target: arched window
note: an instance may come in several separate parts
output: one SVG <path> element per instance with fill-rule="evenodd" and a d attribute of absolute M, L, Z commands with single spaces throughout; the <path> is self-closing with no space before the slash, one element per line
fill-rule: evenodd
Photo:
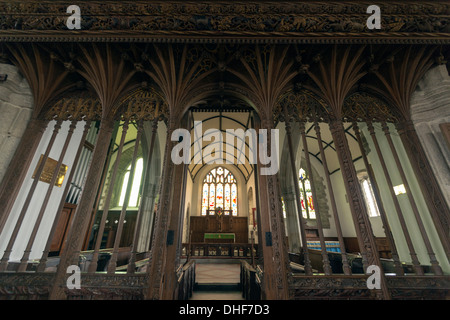
<path fill-rule="evenodd" d="M 218 167 L 211 170 L 205 177 L 203 181 L 202 194 L 202 208 L 201 215 L 208 215 L 221 214 L 237 216 L 237 184 L 233 174 L 228 170 L 222 167 Z"/>
<path fill-rule="evenodd" d="M 307 176 L 305 171 L 300 167 L 299 174 L 299 182 L 300 194 L 301 206 L 302 214 L 305 219 L 316 219 L 315 206 L 313 199 L 310 182 Z"/>
<path fill-rule="evenodd" d="M 359 174 L 358 175 L 359 181 L 362 189 L 366 205 L 368 211 L 368 215 L 371 217 L 375 217 L 380 216 L 379 210 L 376 201 L 375 196 L 373 192 L 372 186 L 369 178 L 367 172 L 363 172 Z"/>
<path fill-rule="evenodd" d="M 139 158 L 136 163 L 135 169 L 135 173 L 133 179 L 130 196 L 127 207 L 138 207 L 139 199 L 140 194 L 139 193 L 142 176 L 143 170 L 143 158 Z M 126 173 L 124 175 L 119 201 L 119 207 L 124 205 L 125 196 L 129 178 L 131 169 L 131 163 L 127 169 Z"/>

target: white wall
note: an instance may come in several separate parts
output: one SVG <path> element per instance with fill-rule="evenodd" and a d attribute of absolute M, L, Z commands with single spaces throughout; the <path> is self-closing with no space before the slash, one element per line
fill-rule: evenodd
<path fill-rule="evenodd" d="M 427 233 L 432 245 L 433 249 L 445 272 L 450 272 L 450 266 L 446 262 L 445 254 L 435 229 L 424 198 L 421 192 L 418 182 L 400 138 L 394 127 L 390 124 L 390 131 L 393 142 L 412 192 L 412 196 L 416 204 Z M 401 261 L 411 261 L 410 252 L 405 239 L 389 188 L 374 146 L 366 127 L 363 123 L 360 127 L 362 132 L 367 138 L 371 151 L 368 156 L 369 160 L 373 168 L 387 217 Z M 400 205 L 411 238 L 420 263 L 426 265 L 430 265 L 430 260 L 409 200 L 407 194 L 400 194 L 396 196 Z M 374 124 L 376 134 L 390 178 L 394 186 L 403 184 L 402 180 L 385 135 L 381 130 L 380 125 Z M 380 218 L 371 218 L 375 235 L 384 236 L 384 232 L 381 228 L 381 223 Z"/>
<path fill-rule="evenodd" d="M 64 159 L 62 163 L 68 166 L 66 177 L 61 187 L 54 187 L 38 232 L 30 255 L 30 259 L 39 259 L 44 248 L 65 187 L 67 183 L 67 178 L 73 168 L 73 163 L 78 147 L 80 143 L 85 123 L 79 122 L 68 147 Z M 53 131 L 55 122 L 51 121 L 49 124 L 38 147 L 10 215 L 7 221 L 3 232 L 0 236 L 0 251 L 2 254 L 6 247 L 26 198 L 33 181 L 32 176 L 37 165 L 41 154 L 44 154 Z M 27 211 L 11 254 L 10 261 L 19 260 L 22 256 L 33 228 L 49 186 L 49 184 L 44 182 L 39 181 L 35 192 Z M 69 129 L 70 121 L 66 121 L 62 125 L 53 147 L 49 155 L 50 158 L 58 160 Z"/>

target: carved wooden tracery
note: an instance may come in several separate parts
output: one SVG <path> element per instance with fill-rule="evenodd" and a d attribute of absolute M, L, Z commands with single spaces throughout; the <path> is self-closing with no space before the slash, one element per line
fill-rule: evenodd
<path fill-rule="evenodd" d="M 215 2 L 145 1 L 80 1 L 83 17 L 82 31 L 70 32 L 64 25 L 66 3 L 62 1 L 25 2 L 0 0 L 0 42 L 7 42 L 10 60 L 20 67 L 32 88 L 35 107 L 29 133 L 42 134 L 48 121 L 101 121 L 101 127 L 88 178 L 91 183 L 83 193 L 96 194 L 115 121 L 166 121 L 168 135 L 181 126 L 182 117 L 188 108 L 214 95 L 232 95 L 255 110 L 258 116 L 255 127 L 270 129 L 279 121 L 324 122 L 329 124 L 339 159 L 365 265 L 379 263 L 371 227 L 367 217 L 342 122 L 387 122 L 396 124 L 415 168 L 434 207 L 432 216 L 448 255 L 448 209 L 435 181 L 426 179 L 432 173 L 409 118 L 409 99 L 419 80 L 433 64 L 438 50 L 422 44 L 450 44 L 448 17 L 450 6 L 447 2 L 399 3 L 381 2 L 383 30 L 369 31 L 365 25 L 367 2 L 343 2 L 303 1 L 229 3 L 225 6 Z M 178 249 L 169 246 L 166 241 L 168 232 L 175 229 L 180 218 L 183 167 L 174 165 L 169 159 L 173 141 L 166 143 L 153 245 L 146 276 L 136 277 L 138 285 L 116 290 L 115 285 L 124 281 L 121 277 L 109 278 L 104 289 L 98 289 L 100 280 L 91 275 L 85 294 L 92 295 L 109 292 L 115 295 L 143 297 L 153 299 L 170 298 L 175 284 L 175 265 L 179 259 Z M 263 230 L 272 234 L 272 247 L 264 247 L 263 272 L 258 268 L 268 298 L 284 299 L 302 294 L 321 296 L 371 298 L 376 294 L 367 291 L 360 278 L 350 280 L 356 289 L 348 288 L 349 279 L 307 279 L 290 277 L 281 211 L 278 176 L 260 176 L 260 192 L 267 195 L 261 202 Z M 39 291 L 40 280 L 20 282 L 12 292 L 16 293 L 23 289 L 28 294 L 64 298 L 65 267 L 76 262 L 81 243 L 78 237 L 86 232 L 87 223 L 93 204 L 93 197 L 85 196 L 79 207 L 77 217 L 59 268 L 54 278 L 43 280 L 55 282 L 52 291 L 47 284 Z M 17 188 L 8 175 L 0 194 L 10 210 L 12 197 L 4 191 L 11 187 L 14 195 Z M 84 93 L 64 95 L 64 91 L 75 86 L 74 79 L 83 81 L 88 87 Z M 394 46 L 391 55 L 376 44 L 410 44 L 420 44 L 418 52 L 411 46 Z M 19 157 L 36 148 L 37 140 L 32 143 L 25 141 L 19 149 Z M 14 164 L 22 174 L 30 163 Z M 56 42 L 51 46 L 16 42 Z M 383 277 L 383 298 L 390 297 Z M 7 292 L 8 279 L 0 287 L 1 292 Z M 401 290 L 393 294 L 402 298 Z M 393 61 L 403 61 L 398 67 Z M 6 220 L 1 216 L 0 227 Z M 390 279 L 387 285 L 396 285 Z"/>

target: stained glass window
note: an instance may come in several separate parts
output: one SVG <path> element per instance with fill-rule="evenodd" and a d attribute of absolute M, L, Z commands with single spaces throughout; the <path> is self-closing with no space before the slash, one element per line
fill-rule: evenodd
<path fill-rule="evenodd" d="M 302 209 L 302 216 L 306 219 L 316 219 L 316 217 L 313 199 L 310 182 L 307 176 L 305 171 L 300 167 L 299 174 L 299 179 L 300 197 Z"/>
<path fill-rule="evenodd" d="M 202 196 L 202 207 L 201 214 L 204 215 L 224 214 L 237 216 L 237 185 L 233 174 L 228 170 L 222 167 L 218 167 L 211 170 L 205 177 L 203 181 Z"/>

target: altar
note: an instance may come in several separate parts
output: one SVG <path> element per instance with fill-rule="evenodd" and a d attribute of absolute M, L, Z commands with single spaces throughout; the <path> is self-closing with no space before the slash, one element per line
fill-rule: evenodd
<path fill-rule="evenodd" d="M 235 243 L 235 234 L 233 233 L 204 233 L 204 242 L 207 243 Z"/>

